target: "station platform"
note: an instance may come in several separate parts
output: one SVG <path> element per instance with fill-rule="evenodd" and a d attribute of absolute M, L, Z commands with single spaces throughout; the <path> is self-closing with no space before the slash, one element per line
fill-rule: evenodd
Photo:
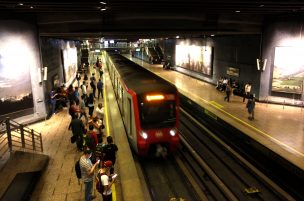
<path fill-rule="evenodd" d="M 68 128 L 71 121 L 71 118 L 68 112 L 68 108 L 64 108 L 49 119 L 27 126 L 42 134 L 44 150 L 43 154 L 49 156 L 49 161 L 29 201 L 84 201 L 84 185 L 82 180 L 78 180 L 74 169 L 75 163 L 81 156 L 82 152 L 77 151 L 76 144 L 71 144 L 70 139 L 72 132 Z M 111 135 L 119 149 L 117 154 L 117 158 L 115 166 L 115 173 L 118 173 L 117 181 L 112 187 L 113 196 L 113 201 L 129 200 L 144 201 L 149 201 L 150 198 L 144 183 L 143 175 L 138 171 L 137 165 L 133 158 L 126 136 L 124 133 L 124 128 L 114 94 L 111 83 L 109 79 L 108 73 L 105 69 L 103 76 L 104 86 L 104 98 L 96 99 L 95 104 L 95 109 L 100 102 L 105 108 L 105 125 L 103 142 L 106 143 L 106 136 Z M 97 196 L 95 200 L 102 200 L 101 194 L 96 191 L 94 181 L 93 188 L 93 195 Z M 6 170 L 11 174 L 16 175 L 18 172 Z M 89 73 L 94 71 L 92 67 Z M 78 82 L 74 82 L 74 87 Z M 90 86 L 88 92 L 90 92 Z M 24 166 L 24 161 L 22 161 Z"/>
<path fill-rule="evenodd" d="M 230 96 L 230 102 L 223 101 L 226 94 L 215 89 L 215 86 L 211 84 L 191 77 L 176 71 L 170 70 L 164 70 L 161 65 L 151 65 L 129 55 L 124 55 L 134 62 L 146 68 L 152 72 L 172 83 L 178 88 L 179 92 L 213 113 L 231 125 L 245 133 L 250 137 L 279 155 L 299 168 L 304 170 L 304 108 L 302 107 L 288 106 L 284 105 L 256 102 L 255 111 L 255 118 L 253 121 L 249 120 L 246 105 L 243 101 L 243 97 L 237 96 Z"/>

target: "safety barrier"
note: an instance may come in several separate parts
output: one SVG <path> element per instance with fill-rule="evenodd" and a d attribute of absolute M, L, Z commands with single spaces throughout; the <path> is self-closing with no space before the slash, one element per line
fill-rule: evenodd
<path fill-rule="evenodd" d="M 41 133 L 39 133 L 11 119 L 7 117 L 5 120 L 0 121 L 1 128 L 0 131 L 0 158 L 2 159 L 6 154 L 11 152 L 14 151 L 28 151 L 43 152 L 43 146 Z"/>

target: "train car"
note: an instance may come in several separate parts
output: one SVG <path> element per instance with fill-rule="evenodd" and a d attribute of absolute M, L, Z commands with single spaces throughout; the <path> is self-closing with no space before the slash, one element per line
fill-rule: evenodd
<path fill-rule="evenodd" d="M 105 52 L 105 56 L 110 76 L 113 86 L 130 145 L 139 156 L 158 155 L 164 156 L 168 153 L 174 153 L 179 143 L 179 135 L 178 131 L 179 119 L 179 100 L 177 90 L 175 86 L 144 68 L 138 65 L 121 55 L 116 53 Z"/>

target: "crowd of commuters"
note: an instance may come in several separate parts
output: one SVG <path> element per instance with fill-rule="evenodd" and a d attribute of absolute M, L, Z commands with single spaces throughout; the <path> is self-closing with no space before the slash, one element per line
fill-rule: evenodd
<path fill-rule="evenodd" d="M 114 144 L 112 136 L 105 138 L 104 131 L 104 110 L 102 102 L 104 97 L 103 94 L 103 73 L 102 64 L 97 57 L 97 61 L 91 70 L 84 65 L 81 66 L 82 72 L 78 72 L 75 78 L 76 86 L 71 85 L 67 87 L 64 85 L 50 91 L 49 96 L 49 117 L 50 117 L 62 108 L 67 107 L 71 120 L 69 127 L 72 134 L 71 143 L 75 143 L 78 151 L 84 152 L 79 161 L 81 172 L 81 177 L 84 183 L 85 201 L 93 200 L 97 195 L 92 195 L 94 179 L 100 180 L 101 184 L 105 187 L 103 192 L 101 192 L 104 201 L 112 200 L 112 195 L 111 186 L 115 180 L 112 176 L 114 173 L 114 166 L 116 159 L 116 154 L 119 148 Z M 96 154 L 98 150 L 100 154 Z"/>

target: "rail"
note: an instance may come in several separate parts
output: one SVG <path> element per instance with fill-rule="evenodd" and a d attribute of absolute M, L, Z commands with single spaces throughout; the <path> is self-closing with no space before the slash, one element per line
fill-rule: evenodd
<path fill-rule="evenodd" d="M 19 150 L 24 151 L 28 151 L 43 152 L 43 146 L 41 133 L 39 133 L 11 119 L 7 117 L 5 120 L 0 121 L 0 159 L 4 158 L 5 155 L 10 152 Z"/>

